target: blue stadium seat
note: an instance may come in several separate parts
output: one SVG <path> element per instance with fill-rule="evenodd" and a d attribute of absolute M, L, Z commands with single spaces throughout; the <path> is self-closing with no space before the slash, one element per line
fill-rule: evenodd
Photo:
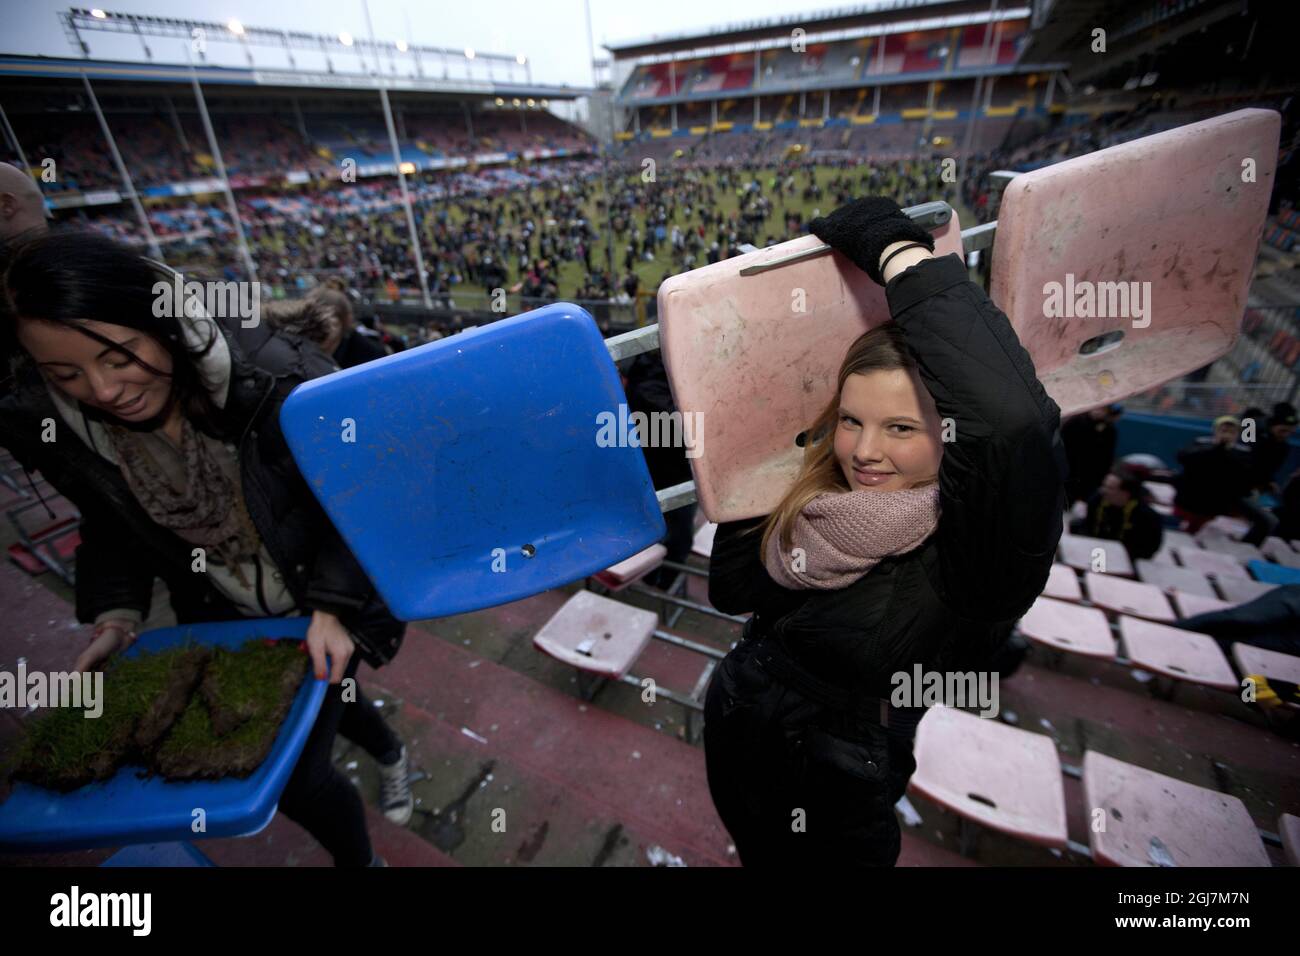
<path fill-rule="evenodd" d="M 204 868 L 216 866 L 209 858 L 189 842 L 172 842 L 137 845 L 123 848 L 99 866 L 104 867 L 196 867 Z"/>
<path fill-rule="evenodd" d="M 1269 561 L 1256 559 L 1248 562 L 1247 566 L 1256 579 L 1267 584 L 1286 585 L 1300 584 L 1300 570 L 1287 567 Z"/>
<path fill-rule="evenodd" d="M 445 616 L 517 600 L 593 574 L 659 542 L 666 529 L 642 451 L 624 434 L 600 433 L 602 412 L 621 420 L 619 405 L 626 403 L 616 369 L 591 315 L 573 304 L 558 303 L 302 384 L 285 400 L 280 417 L 285 437 L 304 477 L 394 614 L 403 621 Z"/>

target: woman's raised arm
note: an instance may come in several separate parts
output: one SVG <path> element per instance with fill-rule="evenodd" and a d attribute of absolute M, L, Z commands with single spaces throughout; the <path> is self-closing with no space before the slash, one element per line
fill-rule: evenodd
<path fill-rule="evenodd" d="M 1039 382 L 1030 356 L 1018 340 L 1007 317 L 967 275 L 965 264 L 957 254 L 923 260 L 893 276 L 885 286 L 892 316 L 902 331 L 949 435 L 939 473 L 941 517 L 936 532 L 938 548 L 928 574 L 942 601 L 955 613 L 973 620 L 1000 621 L 1020 617 L 1044 588 L 1062 531 L 1067 461 L 1059 432 L 1060 410 Z"/>

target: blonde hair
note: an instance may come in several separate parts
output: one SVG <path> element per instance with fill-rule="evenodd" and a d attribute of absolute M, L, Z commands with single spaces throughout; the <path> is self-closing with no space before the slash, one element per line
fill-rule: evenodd
<path fill-rule="evenodd" d="M 834 452 L 834 437 L 838 425 L 841 394 L 849 375 L 901 369 L 912 373 L 918 367 L 908 348 L 901 329 L 892 320 L 875 327 L 859 336 L 849 347 L 839 370 L 835 391 L 805 434 L 804 457 L 798 476 L 767 519 L 749 531 L 763 530 L 760 554 L 766 554 L 772 534 L 776 534 L 782 551 L 790 550 L 796 518 L 805 506 L 819 495 L 829 492 L 846 492 L 851 490 Z M 938 481 L 936 475 L 910 483 L 909 488 L 924 487 Z"/>

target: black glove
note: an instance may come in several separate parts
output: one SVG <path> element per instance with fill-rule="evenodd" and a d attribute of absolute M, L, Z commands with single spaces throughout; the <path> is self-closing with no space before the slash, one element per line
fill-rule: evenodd
<path fill-rule="evenodd" d="M 881 195 L 856 199 L 834 210 L 829 216 L 816 218 L 810 224 L 810 231 L 828 245 L 846 256 L 881 286 L 885 284 L 880 272 L 880 259 L 886 246 L 899 241 L 913 241 L 923 243 L 932 253 L 935 247 L 934 239 L 927 230 L 913 222 L 892 199 Z"/>

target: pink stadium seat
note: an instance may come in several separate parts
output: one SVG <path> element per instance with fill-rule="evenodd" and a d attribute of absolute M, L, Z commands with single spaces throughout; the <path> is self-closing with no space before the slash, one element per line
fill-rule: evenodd
<path fill-rule="evenodd" d="M 1300 866 L 1300 817 L 1289 813 L 1283 813 L 1279 819 L 1278 826 L 1286 859 L 1291 866 Z"/>
<path fill-rule="evenodd" d="M 575 668 L 610 678 L 620 678 L 627 673 L 648 644 L 658 623 L 658 616 L 654 613 L 586 591 L 579 591 L 571 597 L 534 637 L 534 647 Z"/>
<path fill-rule="evenodd" d="M 1247 533 L 1250 527 L 1250 523 L 1242 519 L 1225 516 L 1217 516 L 1204 524 L 1196 533 L 1195 537 L 1201 542 L 1225 539 L 1237 540 Z"/>
<path fill-rule="evenodd" d="M 1199 545 L 1196 538 L 1191 534 L 1173 529 L 1163 529 L 1162 542 L 1163 546 L 1172 548 L 1177 546 L 1198 547 Z"/>
<path fill-rule="evenodd" d="M 1300 555 L 1285 540 L 1275 537 L 1268 537 L 1260 548 L 1260 553 L 1281 565 L 1293 568 L 1300 568 Z"/>
<path fill-rule="evenodd" d="M 1178 547 L 1173 549 L 1176 556 L 1182 565 L 1218 579 L 1233 577 L 1250 580 L 1250 573 L 1235 557 L 1199 548 Z"/>
<path fill-rule="evenodd" d="M 661 565 L 667 554 L 667 548 L 661 544 L 655 544 L 612 566 L 593 575 L 601 584 L 614 591 L 620 591 L 643 577 Z"/>
<path fill-rule="evenodd" d="M 1218 866 L 1271 866 L 1270 861 L 1248 810 L 1239 798 L 1132 765 L 1097 752 L 1086 751 L 1083 762 L 1083 786 L 1089 817 L 1089 839 L 1096 863 L 1120 866 L 1172 865 L 1179 867 Z M 1100 810 L 1103 825 L 1090 825 Z"/>
<path fill-rule="evenodd" d="M 1064 793 L 1059 758 L 1052 738 L 943 706 L 933 706 L 918 726 L 914 750 L 917 767 L 909 785 L 929 799 L 969 820 L 1034 844 L 1064 849 L 1067 839 Z"/>
<path fill-rule="evenodd" d="M 1116 642 L 1103 611 L 1097 608 L 1083 606 L 1040 596 L 1018 622 L 1017 627 L 1025 637 L 1057 650 L 1112 660 L 1116 655 Z"/>
<path fill-rule="evenodd" d="M 1242 604 L 1247 603 L 1278 586 L 1278 585 L 1235 576 L 1219 577 L 1216 582 L 1217 587 L 1223 598 L 1233 604 Z"/>
<path fill-rule="evenodd" d="M 804 451 L 795 443 L 831 396 L 839 365 L 850 343 L 865 331 L 891 319 L 883 289 L 839 253 L 825 254 L 742 277 L 742 270 L 823 245 L 815 236 L 809 235 L 671 277 L 660 286 L 658 296 L 662 353 L 677 407 L 682 413 L 702 412 L 708 435 L 691 461 L 701 510 L 711 522 L 731 521 L 770 513 L 796 474 Z M 956 215 L 935 232 L 936 255 L 962 254 L 959 223 Z"/>
<path fill-rule="evenodd" d="M 1140 580 L 1157 587 L 1164 592 L 1172 594 L 1179 592 L 1197 595 L 1209 599 L 1217 597 L 1210 581 L 1202 572 L 1189 568 L 1139 558 L 1137 562 L 1137 572 Z"/>
<path fill-rule="evenodd" d="M 1153 501 L 1163 505 L 1172 505 L 1176 492 L 1173 486 L 1166 482 L 1147 481 L 1144 484 L 1145 489 L 1150 493 Z"/>
<path fill-rule="evenodd" d="M 1148 559 L 1139 559 L 1139 563 L 1144 560 L 1151 562 L 1168 566 L 1177 566 L 1177 562 L 1170 547 L 1167 543 L 1162 543 L 1161 547 Z"/>
<path fill-rule="evenodd" d="M 1082 598 L 1082 592 L 1077 575 L 1073 569 L 1066 565 L 1054 562 L 1051 568 L 1047 584 L 1043 592 L 1043 596 L 1064 600 L 1077 601 Z"/>
<path fill-rule="evenodd" d="M 1070 534 L 1063 534 L 1059 544 L 1060 560 L 1064 563 L 1079 570 L 1087 571 L 1094 570 L 1094 561 L 1101 563 L 1096 569 L 1104 573 L 1132 577 L 1134 570 L 1127 551 L 1123 544 L 1117 540 L 1103 539 Z"/>
<path fill-rule="evenodd" d="M 1203 549 L 1211 552 L 1225 555 L 1233 558 L 1240 563 L 1244 564 L 1252 560 L 1264 559 L 1264 555 L 1257 546 L 1242 541 L 1225 539 L 1206 539 L 1202 544 Z"/>
<path fill-rule="evenodd" d="M 1236 690 L 1240 685 L 1218 643 L 1210 636 L 1121 614 L 1119 618 L 1120 633 L 1129 659 L 1135 667 L 1178 680 L 1226 690 Z"/>
<path fill-rule="evenodd" d="M 1254 674 L 1263 675 L 1265 679 L 1275 679 L 1300 685 L 1300 657 L 1236 642 L 1231 647 L 1232 658 L 1242 676 Z M 1296 705 L 1287 700 L 1284 705 L 1295 710 Z"/>
<path fill-rule="evenodd" d="M 712 547 L 717 528 L 717 524 L 713 522 L 706 522 L 695 534 L 692 546 L 692 552 L 703 556 L 707 558 L 711 556 Z"/>
<path fill-rule="evenodd" d="M 1259 184 L 1271 183 L 1276 168 L 1281 116 L 1273 110 L 1246 109 L 1137 139 L 1020 175 L 1009 182 L 1001 200 L 991 279 L 991 297 L 1008 314 L 1045 387 L 1067 415 L 1146 390 L 1211 363 L 1231 349 L 1242 320 L 1271 189 L 1242 184 L 1242 156 L 1256 158 Z M 1083 281 L 1150 283 L 1146 322 L 1131 315 L 1100 317 L 1044 317 L 1045 288 Z M 1083 353 L 1083 343 L 1107 333 L 1123 333 L 1120 342 Z M 1197 202 L 1185 202 L 1191 184 L 1196 184 Z"/>
<path fill-rule="evenodd" d="M 1166 595 L 1154 585 L 1089 571 L 1085 573 L 1085 583 L 1089 599 L 1099 607 L 1119 613 L 1131 614 L 1151 620 L 1173 622 L 1176 617 Z"/>
<path fill-rule="evenodd" d="M 1233 603 L 1216 598 L 1175 590 L 1170 594 L 1181 618 L 1188 618 L 1204 613 L 1210 613 L 1233 607 Z"/>

